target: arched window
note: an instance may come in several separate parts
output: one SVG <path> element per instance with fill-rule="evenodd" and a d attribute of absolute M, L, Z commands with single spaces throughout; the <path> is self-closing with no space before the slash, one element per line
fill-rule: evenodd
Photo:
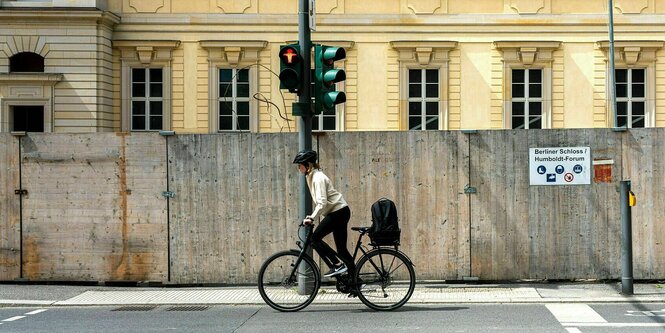
<path fill-rule="evenodd" d="M 23 52 L 13 55 L 10 59 L 10 72 L 44 72 L 44 58 L 40 55 L 35 53 L 29 52 Z"/>

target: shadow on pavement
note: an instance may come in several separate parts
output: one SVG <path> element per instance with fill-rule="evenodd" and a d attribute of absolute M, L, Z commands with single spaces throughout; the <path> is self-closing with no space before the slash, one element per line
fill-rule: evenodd
<path fill-rule="evenodd" d="M 425 311 L 453 311 L 468 310 L 470 307 L 448 306 L 429 306 L 425 305 L 421 306 L 416 306 L 406 305 L 398 309 L 391 311 L 387 311 L 384 313 L 393 312 L 402 312 Z M 317 309 L 314 307 L 309 307 L 298 312 L 340 312 L 361 313 L 372 312 L 381 313 L 384 311 L 376 311 L 369 308 L 354 309 L 342 308 L 338 308 L 333 309 L 329 308 L 323 309 Z"/>

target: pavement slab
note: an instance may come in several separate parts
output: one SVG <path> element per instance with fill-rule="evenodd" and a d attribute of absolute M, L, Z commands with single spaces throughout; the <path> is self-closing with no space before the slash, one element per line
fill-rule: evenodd
<path fill-rule="evenodd" d="M 0 285 L 0 306 L 19 306 L 23 305 L 44 306 L 130 305 L 158 305 L 181 304 L 185 305 L 200 304 L 211 305 L 215 304 L 232 305 L 264 305 L 256 286 L 230 287 L 129 287 L 73 286 L 39 286 L 18 284 L 16 285 Z M 409 302 L 413 304 L 462 303 L 565 303 L 644 302 L 665 302 L 665 291 L 661 284 L 635 284 L 634 295 L 622 295 L 620 283 L 549 283 L 515 284 L 430 284 L 418 284 Z M 313 304 L 358 304 L 359 300 L 338 292 L 331 286 L 323 286 Z"/>

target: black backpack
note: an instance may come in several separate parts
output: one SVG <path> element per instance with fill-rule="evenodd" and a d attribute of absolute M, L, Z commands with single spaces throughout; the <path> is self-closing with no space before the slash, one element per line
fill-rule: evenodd
<path fill-rule="evenodd" d="M 369 235 L 373 245 L 399 245 L 400 241 L 400 230 L 398 224 L 397 210 L 394 202 L 386 198 L 382 198 L 371 205 L 372 221 L 372 225 L 369 232 Z"/>

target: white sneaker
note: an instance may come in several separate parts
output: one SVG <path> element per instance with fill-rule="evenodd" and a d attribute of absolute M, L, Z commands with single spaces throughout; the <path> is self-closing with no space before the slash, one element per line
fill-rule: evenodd
<path fill-rule="evenodd" d="M 345 264 L 341 264 L 341 265 L 330 269 L 325 275 L 324 273 L 324 277 L 330 277 L 342 274 L 343 273 L 347 272 L 348 269 Z"/>

